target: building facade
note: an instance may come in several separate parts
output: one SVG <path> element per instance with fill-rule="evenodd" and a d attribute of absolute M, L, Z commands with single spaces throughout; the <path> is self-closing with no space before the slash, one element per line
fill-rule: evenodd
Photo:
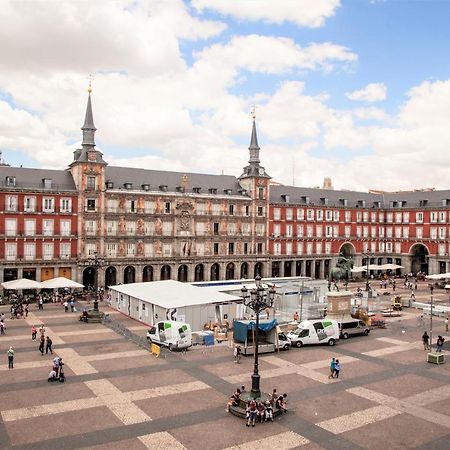
<path fill-rule="evenodd" d="M 378 192 L 369 193 L 333 190 L 329 179 L 326 189 L 304 188 L 270 184 L 270 177 L 260 163 L 260 153 L 254 117 L 249 150 L 249 161 L 240 176 L 196 174 L 109 166 L 96 146 L 91 98 L 89 94 L 82 134 L 83 140 L 67 170 L 33 169 L 0 165 L 0 282 L 23 277 L 40 281 L 57 276 L 68 276 L 88 286 L 95 284 L 95 258 L 101 286 L 144 281 L 171 279 L 188 282 L 262 277 L 309 276 L 313 278 L 326 278 L 341 254 L 353 256 L 355 265 L 364 265 L 368 257 L 373 264 L 395 263 L 404 266 L 406 272 L 450 272 L 450 191 L 422 191 L 391 193 Z"/>

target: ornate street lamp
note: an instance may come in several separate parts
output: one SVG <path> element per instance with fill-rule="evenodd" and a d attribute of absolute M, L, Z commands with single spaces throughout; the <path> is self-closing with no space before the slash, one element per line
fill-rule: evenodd
<path fill-rule="evenodd" d="M 241 290 L 241 295 L 243 299 L 244 305 L 254 311 L 256 315 L 256 324 L 254 350 L 254 370 L 252 376 L 252 382 L 251 397 L 255 399 L 261 397 L 260 382 L 260 378 L 258 364 L 258 343 L 259 321 L 259 314 L 264 310 L 273 306 L 276 292 L 273 286 L 268 290 L 263 287 L 261 281 L 261 277 L 257 276 L 255 279 L 256 288 L 251 290 L 250 294 L 245 286 Z"/>
<path fill-rule="evenodd" d="M 92 257 L 88 259 L 88 264 L 94 268 L 94 287 L 95 291 L 94 300 L 94 313 L 98 313 L 99 312 L 98 305 L 99 294 L 98 277 L 99 269 L 105 265 L 105 261 L 103 258 L 99 258 L 97 252 L 95 252 Z"/>
<path fill-rule="evenodd" d="M 362 253 L 362 257 L 365 257 L 366 259 L 366 290 L 368 293 L 370 289 L 369 286 L 369 268 L 370 258 L 374 258 L 375 255 L 373 253 L 365 252 L 366 253 Z"/>

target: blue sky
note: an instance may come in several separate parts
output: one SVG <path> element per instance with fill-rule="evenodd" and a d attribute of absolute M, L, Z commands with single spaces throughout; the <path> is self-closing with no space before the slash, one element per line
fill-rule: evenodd
<path fill-rule="evenodd" d="M 450 126 L 450 59 L 447 54 L 450 46 L 450 1 L 302 0 L 190 0 L 123 0 L 115 2 L 70 2 L 71 9 L 62 3 L 42 2 L 37 9 L 9 0 L 0 19 L 0 39 L 4 65 L 0 78 L 0 148 L 9 164 L 37 167 L 65 168 L 70 163 L 73 151 L 81 137 L 79 129 L 83 122 L 88 72 L 94 74 L 93 104 L 98 144 L 110 164 L 198 172 L 239 174 L 248 159 L 247 149 L 251 126 L 250 107 L 256 102 L 262 162 L 276 181 L 290 183 L 295 172 L 295 185 L 318 186 L 329 175 L 337 187 L 367 190 L 373 188 L 390 190 L 429 187 L 446 188 L 446 169 L 450 163 Z"/>

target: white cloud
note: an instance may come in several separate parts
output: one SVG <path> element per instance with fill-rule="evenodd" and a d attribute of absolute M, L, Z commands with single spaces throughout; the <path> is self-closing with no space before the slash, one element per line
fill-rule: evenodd
<path fill-rule="evenodd" d="M 240 20 L 260 21 L 261 20 L 270 23 L 280 24 L 284 22 L 292 22 L 299 26 L 309 27 L 313 28 L 322 26 L 326 20 L 334 15 L 336 10 L 340 5 L 340 0 L 247 0 L 192 0 L 192 5 L 200 11 L 207 10 L 212 10 L 226 16 L 230 16 Z"/>
<path fill-rule="evenodd" d="M 346 93 L 346 96 L 350 99 L 355 101 L 359 101 L 374 102 L 385 100 L 387 96 L 387 86 L 383 83 L 370 83 L 362 89 L 354 91 L 350 93 Z"/>

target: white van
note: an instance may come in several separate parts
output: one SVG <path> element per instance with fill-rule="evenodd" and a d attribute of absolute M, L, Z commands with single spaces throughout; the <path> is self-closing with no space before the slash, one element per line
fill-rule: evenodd
<path fill-rule="evenodd" d="M 167 320 L 158 322 L 154 327 L 147 331 L 147 340 L 152 343 L 154 343 L 168 347 L 170 351 L 177 349 L 185 349 L 192 346 L 192 336 L 190 324 L 174 321 Z"/>
<path fill-rule="evenodd" d="M 306 320 L 301 322 L 296 330 L 288 333 L 287 336 L 290 340 L 292 346 L 301 347 L 304 345 L 315 344 L 327 344 L 333 347 L 339 339 L 339 329 L 338 322 L 334 320 L 320 319 L 318 320 Z"/>

